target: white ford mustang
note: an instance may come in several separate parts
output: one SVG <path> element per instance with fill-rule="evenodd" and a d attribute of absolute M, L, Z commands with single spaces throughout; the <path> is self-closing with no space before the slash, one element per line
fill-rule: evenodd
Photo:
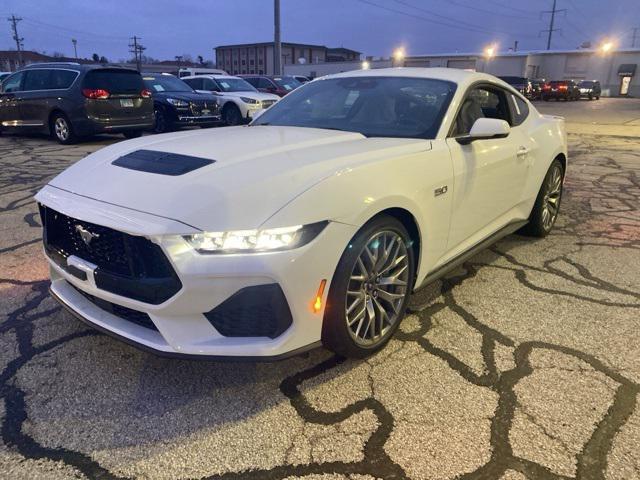
<path fill-rule="evenodd" d="M 567 160 L 566 135 L 562 118 L 542 115 L 512 87 L 492 76 L 459 70 L 403 68 L 350 72 L 324 77 L 295 90 L 247 126 L 149 136 L 119 143 L 95 152 L 57 176 L 37 194 L 44 230 L 44 248 L 50 264 L 52 295 L 74 314 L 97 328 L 158 353 L 182 355 L 280 358 L 321 344 L 344 356 L 363 357 L 383 347 L 399 326 L 410 293 L 447 272 L 481 248 L 515 230 L 540 238 L 550 231 L 558 215 Z"/>

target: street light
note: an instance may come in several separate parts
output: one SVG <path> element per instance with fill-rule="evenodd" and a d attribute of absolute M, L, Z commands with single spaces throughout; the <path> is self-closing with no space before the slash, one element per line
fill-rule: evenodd
<path fill-rule="evenodd" d="M 496 55 L 497 51 L 497 46 L 496 44 L 492 44 L 484 48 L 485 65 L 484 63 L 483 71 L 486 71 L 489 61 Z"/>
<path fill-rule="evenodd" d="M 370 62 L 365 60 L 366 61 L 363 61 L 361 65 L 363 70 L 367 70 L 370 69 Z"/>
<path fill-rule="evenodd" d="M 404 48 L 400 47 L 395 50 L 393 54 L 394 61 L 397 66 L 403 66 L 403 62 L 405 57 L 405 53 Z"/>
<path fill-rule="evenodd" d="M 613 49 L 614 45 L 615 44 L 611 41 L 607 41 L 609 40 L 605 41 L 601 44 L 600 49 L 602 53 L 608 53 Z"/>

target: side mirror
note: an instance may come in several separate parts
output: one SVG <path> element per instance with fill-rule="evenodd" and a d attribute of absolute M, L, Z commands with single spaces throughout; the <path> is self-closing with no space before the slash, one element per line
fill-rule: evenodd
<path fill-rule="evenodd" d="M 498 119 L 488 118 L 479 118 L 474 123 L 469 134 L 457 137 L 456 137 L 459 144 L 466 145 L 476 140 L 481 140 L 502 138 L 506 138 L 510 132 L 510 126 L 506 121 Z"/>

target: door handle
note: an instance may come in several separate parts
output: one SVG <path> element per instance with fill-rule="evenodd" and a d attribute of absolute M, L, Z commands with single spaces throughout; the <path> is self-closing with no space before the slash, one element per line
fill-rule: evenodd
<path fill-rule="evenodd" d="M 529 152 L 529 149 L 523 146 L 522 146 L 518 148 L 517 152 L 517 156 L 518 158 L 522 158 L 527 156 Z"/>

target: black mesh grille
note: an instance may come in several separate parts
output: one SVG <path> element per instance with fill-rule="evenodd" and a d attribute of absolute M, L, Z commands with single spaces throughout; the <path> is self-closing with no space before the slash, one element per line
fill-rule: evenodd
<path fill-rule="evenodd" d="M 51 258 L 63 268 L 67 269 L 66 258 L 73 255 L 98 266 L 94 273 L 98 287 L 117 294 L 154 304 L 161 303 L 171 297 L 181 288 L 181 284 L 170 263 L 158 245 L 143 237 L 131 235 L 106 227 L 72 218 L 40 204 L 40 212 L 44 229 L 43 238 L 45 249 Z M 82 239 L 82 232 L 89 232 L 92 237 L 88 243 Z"/>
<path fill-rule="evenodd" d="M 128 321 L 140 326 L 156 331 L 158 331 L 148 314 L 100 299 L 83 291 L 76 288 L 69 284 L 77 291 L 99 308 L 112 314 L 120 318 Z"/>
<path fill-rule="evenodd" d="M 229 337 L 263 337 L 276 338 L 286 331 L 292 323 L 292 316 L 286 299 L 279 285 L 275 284 L 267 284 L 243 288 L 212 310 L 204 314 L 209 321 L 220 334 Z"/>

